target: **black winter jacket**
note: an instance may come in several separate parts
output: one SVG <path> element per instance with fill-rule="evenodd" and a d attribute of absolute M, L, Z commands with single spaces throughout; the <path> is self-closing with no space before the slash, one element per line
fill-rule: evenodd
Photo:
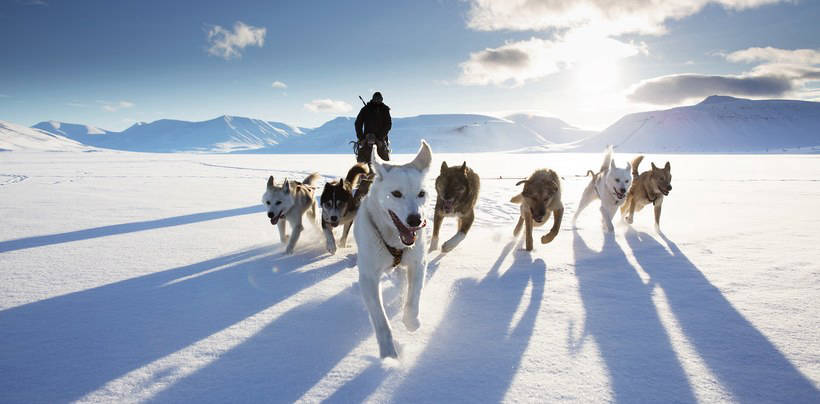
<path fill-rule="evenodd" d="M 390 114 L 390 108 L 386 105 L 382 103 L 375 103 L 371 101 L 366 104 L 360 111 L 355 122 L 356 135 L 359 140 L 363 140 L 365 135 L 373 133 L 378 140 L 385 140 L 389 131 L 392 126 L 392 122 Z"/>

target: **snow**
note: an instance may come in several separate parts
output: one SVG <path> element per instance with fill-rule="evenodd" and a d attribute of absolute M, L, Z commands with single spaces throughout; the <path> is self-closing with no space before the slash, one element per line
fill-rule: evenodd
<path fill-rule="evenodd" d="M 17 151 L 0 156 L 0 402 L 318 402 L 559 402 L 818 402 L 820 381 L 820 272 L 818 248 L 820 155 L 648 155 L 645 163 L 671 161 L 674 189 L 663 205 L 662 236 L 653 231 L 650 210 L 638 212 L 633 230 L 617 225 L 614 237 L 603 237 L 596 209 L 586 209 L 575 232 L 568 224 L 586 181 L 585 171 L 600 165 L 601 154 L 541 153 L 436 154 L 433 166 L 466 160 L 483 178 L 475 226 L 459 247 L 448 255 L 433 252 L 421 304 L 421 329 L 409 334 L 399 321 L 402 284 L 394 274 L 382 282 L 400 353 L 399 361 L 382 361 L 358 290 L 355 247 L 328 256 L 318 230 L 308 229 L 294 256 L 286 256 L 259 202 L 267 176 L 299 178 L 316 169 L 328 180 L 342 176 L 353 160 L 349 155 L 236 155 L 40 152 Z M 565 221 L 557 240 L 527 253 L 511 237 L 518 207 L 507 202 L 518 190 L 515 181 L 544 165 L 564 176 Z M 456 232 L 452 219 L 442 227 L 443 238 Z M 615 155 L 619 164 L 635 155 L 622 152 Z"/>
<path fill-rule="evenodd" d="M 112 132 L 84 125 L 63 123 L 54 121 L 42 122 L 34 126 L 42 130 L 61 135 L 92 146 L 121 150 L 148 152 L 169 152 L 190 151 L 223 153 L 236 151 L 255 149 L 278 144 L 292 137 L 297 137 L 304 134 L 301 129 L 281 123 L 248 118 L 224 115 L 207 121 L 195 122 L 168 119 L 164 119 L 148 123 L 138 122 L 122 132 Z"/>
<path fill-rule="evenodd" d="M 577 143 L 574 151 L 598 151 L 610 144 L 615 145 L 616 150 L 624 152 L 679 153 L 780 153 L 820 146 L 820 102 L 785 100 L 752 100 L 723 96 L 710 96 L 699 104 L 660 111 L 643 112 L 627 115 L 602 132 Z"/>
<path fill-rule="evenodd" d="M 91 150 L 92 148 L 62 136 L 36 129 L 26 127 L 9 122 L 0 120 L 0 152 L 5 151 L 32 150 L 47 151 L 64 151 Z"/>

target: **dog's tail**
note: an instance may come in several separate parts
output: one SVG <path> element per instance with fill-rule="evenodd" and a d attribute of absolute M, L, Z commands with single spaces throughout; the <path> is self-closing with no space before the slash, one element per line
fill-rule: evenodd
<path fill-rule="evenodd" d="M 362 178 L 367 176 L 370 172 L 370 171 L 366 163 L 360 162 L 351 167 L 346 176 L 345 182 L 349 184 L 351 189 L 356 188 L 361 179 Z"/>
<path fill-rule="evenodd" d="M 609 145 L 605 151 L 604 159 L 601 168 L 599 172 L 604 172 L 608 170 L 609 170 L 612 159 L 613 153 L 613 146 Z"/>
<path fill-rule="evenodd" d="M 632 174 L 634 178 L 637 178 L 639 174 L 638 171 L 638 167 L 644 157 L 643 155 L 639 155 L 634 159 L 633 160 L 631 164 L 632 168 Z"/>
<path fill-rule="evenodd" d="M 585 176 L 588 176 L 592 175 L 593 177 L 597 174 L 591 170 L 588 170 Z"/>
<path fill-rule="evenodd" d="M 317 172 L 314 172 L 304 179 L 303 184 L 310 187 L 316 188 L 319 181 L 321 177 Z"/>

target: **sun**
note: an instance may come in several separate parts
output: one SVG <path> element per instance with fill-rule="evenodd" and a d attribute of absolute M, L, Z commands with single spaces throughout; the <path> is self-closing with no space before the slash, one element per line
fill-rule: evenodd
<path fill-rule="evenodd" d="M 618 85 L 620 77 L 618 64 L 617 62 L 600 59 L 591 59 L 579 63 L 575 69 L 574 80 L 574 87 L 578 90 L 584 93 L 599 93 L 611 91 Z"/>

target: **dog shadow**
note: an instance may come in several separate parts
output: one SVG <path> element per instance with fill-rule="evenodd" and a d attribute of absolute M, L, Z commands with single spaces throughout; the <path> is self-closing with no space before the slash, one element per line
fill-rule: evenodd
<path fill-rule="evenodd" d="M 342 260 L 308 271 L 297 271 L 300 267 L 316 259 L 321 251 L 285 256 L 270 247 L 260 247 L 184 266 L 11 308 L 0 312 L 0 374 L 0 390 L 4 401 L 21 402 L 62 402 L 75 400 L 132 371 L 177 351 L 243 320 L 348 267 L 350 260 Z"/>
<path fill-rule="evenodd" d="M 502 400 L 511 383 L 530 340 L 544 293 L 546 280 L 546 263 L 541 259 L 533 260 L 531 255 L 524 251 L 512 251 L 517 243 L 513 241 L 505 246 L 499 258 L 488 273 L 482 280 L 462 279 L 455 283 L 453 299 L 441 321 L 431 337 L 428 345 L 393 396 L 395 402 L 497 402 Z M 512 321 L 523 298 L 526 287 L 531 284 L 532 288 L 525 310 L 517 322 Z M 514 259 L 511 265 L 503 274 L 499 273 L 505 257 L 512 252 Z"/>
<path fill-rule="evenodd" d="M 669 250 L 648 234 L 631 231 L 625 235 L 636 259 L 649 275 L 654 283 L 663 290 L 671 310 L 688 340 L 708 367 L 736 401 L 743 402 L 820 402 L 820 391 L 766 337 L 749 322 L 681 251 L 674 242 L 661 235 Z"/>
<path fill-rule="evenodd" d="M 308 302 L 286 312 L 258 332 L 211 363 L 153 397 L 154 402 L 295 402 L 326 376 L 341 361 L 363 342 L 373 339 L 371 349 L 376 349 L 375 339 L 366 309 L 362 301 L 358 283 L 352 285 L 326 300 Z M 400 282 L 384 282 L 382 292 L 388 317 L 392 317 L 400 311 L 404 284 Z M 382 362 L 377 358 L 373 357 L 374 362 Z M 232 389 L 224 389 L 227 384 Z"/>
<path fill-rule="evenodd" d="M 23 238 L 4 241 L 0 241 L 0 253 L 76 241 L 142 231 L 160 228 L 176 226 L 261 212 L 261 205 L 246 206 L 247 207 L 191 214 L 152 220 L 127 223 L 98 227 L 56 234 Z"/>
<path fill-rule="evenodd" d="M 579 291 L 585 312 L 583 332 L 578 342 L 570 339 L 570 351 L 579 352 L 589 337 L 593 339 L 606 365 L 615 401 L 620 402 L 655 402 L 664 397 L 674 397 L 672 401 L 686 403 L 696 402 L 692 388 L 671 344 L 670 339 L 660 319 L 653 301 L 651 285 L 644 284 L 611 233 L 605 235 L 602 251 L 592 251 L 577 232 L 573 232 L 573 247 Z"/>

